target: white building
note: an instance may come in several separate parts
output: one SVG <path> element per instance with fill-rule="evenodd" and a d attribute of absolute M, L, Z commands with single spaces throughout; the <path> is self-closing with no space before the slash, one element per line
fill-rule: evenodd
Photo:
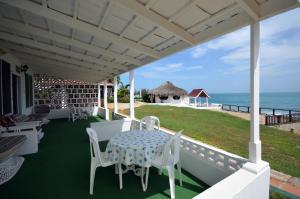
<path fill-rule="evenodd" d="M 186 97 L 187 93 L 184 89 L 175 86 L 175 85 L 168 81 L 166 81 L 158 87 L 149 91 L 148 93 L 151 95 L 151 102 L 156 103 L 162 103 L 179 104 L 183 103 L 184 98 Z"/>

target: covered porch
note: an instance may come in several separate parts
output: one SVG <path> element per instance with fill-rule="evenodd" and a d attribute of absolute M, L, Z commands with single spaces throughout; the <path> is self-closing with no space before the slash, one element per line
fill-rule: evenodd
<path fill-rule="evenodd" d="M 181 140 L 181 147 L 180 151 L 182 166 L 186 172 L 184 178 L 186 187 L 176 187 L 176 198 L 256 198 L 268 198 L 270 170 L 269 164 L 262 160 L 259 126 L 259 93 L 260 21 L 267 18 L 299 6 L 299 1 L 288 0 L 184 1 L 159 1 L 113 0 L 100 2 L 92 0 L 86 1 L 77 0 L 69 1 L 48 0 L 34 1 L 0 0 L 1 13 L 0 11 L 1 87 L 1 115 L 8 116 L 16 113 L 29 114 L 33 112 L 35 95 L 32 77 L 35 74 L 45 74 L 67 80 L 75 80 L 83 84 L 93 85 L 93 100 L 90 106 L 78 106 L 82 109 L 86 107 L 92 108 L 90 116 L 100 116 L 106 120 L 110 119 L 108 105 L 108 80 L 114 80 L 114 109 L 112 115 L 113 120 L 124 119 L 123 115 L 118 113 L 118 75 L 129 72 L 130 94 L 130 116 L 133 129 L 139 126 L 139 121 L 135 119 L 134 102 L 134 69 L 182 50 L 205 42 L 250 24 L 251 33 L 250 44 L 250 55 L 251 128 L 249 144 L 249 158 L 246 159 L 184 136 Z M 88 186 L 89 155 L 87 137 L 84 129 L 91 123 L 91 119 L 85 121 L 67 122 L 63 119 L 55 120 L 44 126 L 45 141 L 41 142 L 38 154 L 25 156 L 25 163 L 15 178 L 0 187 L 0 192 L 10 198 L 20 198 L 22 193 L 29 197 L 64 197 L 85 198 L 89 197 Z M 137 191 L 136 178 L 128 177 L 128 187 L 120 191 L 115 185 L 112 168 L 103 171 L 101 167 L 95 182 L 95 196 L 103 194 L 108 197 L 117 198 L 121 195 L 132 198 L 168 198 L 168 183 L 163 183 L 166 176 L 151 175 L 152 181 L 147 192 Z M 73 101 L 68 101 L 67 105 L 51 109 L 47 119 L 68 118 Z M 28 178 L 33 175 L 33 184 L 28 183 Z M 69 143 L 64 151 L 64 142 Z M 168 135 L 173 132 L 162 130 Z M 14 87 L 13 77 L 17 83 Z M 75 104 L 80 104 L 77 98 Z"/>

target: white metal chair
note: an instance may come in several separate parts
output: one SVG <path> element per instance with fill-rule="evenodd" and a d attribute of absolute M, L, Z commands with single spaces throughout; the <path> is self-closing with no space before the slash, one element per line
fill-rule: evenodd
<path fill-rule="evenodd" d="M 92 129 L 90 128 L 86 128 L 87 134 L 89 135 L 90 143 L 91 162 L 90 177 L 90 193 L 92 196 L 93 192 L 94 181 L 96 169 L 98 167 L 107 167 L 115 164 L 118 162 L 113 162 L 106 159 L 105 157 L 105 153 L 100 151 L 98 140 L 96 132 Z M 122 184 L 122 172 L 119 172 L 120 188 Z"/>
<path fill-rule="evenodd" d="M 79 119 L 82 119 L 87 120 L 88 118 L 88 113 L 81 108 L 80 108 L 78 109 L 77 110 L 77 111 Z"/>
<path fill-rule="evenodd" d="M 165 145 L 162 154 L 156 157 L 151 163 L 151 165 L 159 169 L 159 173 L 161 174 L 162 173 L 162 169 L 167 169 L 169 178 L 170 187 L 171 199 L 175 198 L 175 179 L 174 168 L 176 164 L 179 174 L 180 186 L 182 186 L 182 182 L 180 156 L 180 139 L 182 134 L 181 134 L 183 130 L 181 130 L 169 139 L 167 143 Z M 146 181 L 149 179 L 146 175 Z M 146 182 L 146 187 L 148 183 L 148 182 Z"/>
<path fill-rule="evenodd" d="M 143 118 L 140 121 L 140 130 L 146 129 L 147 131 L 151 131 L 155 130 L 155 126 L 157 126 L 157 130 L 161 129 L 160 128 L 160 123 L 159 118 L 158 118 L 154 116 L 147 116 Z"/>
<path fill-rule="evenodd" d="M 78 119 L 79 119 L 79 115 L 78 112 L 75 107 L 71 107 L 70 110 L 69 120 L 70 118 L 72 121 L 73 122 Z"/>

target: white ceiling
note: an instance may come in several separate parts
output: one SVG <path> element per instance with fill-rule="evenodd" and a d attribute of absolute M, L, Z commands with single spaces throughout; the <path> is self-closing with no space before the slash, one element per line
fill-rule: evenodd
<path fill-rule="evenodd" d="M 37 72 L 52 75 L 59 75 L 64 78 L 70 78 L 97 82 L 112 77 L 184 49 L 191 47 L 250 24 L 251 20 L 260 20 L 299 6 L 299 2 L 295 0 L 0 0 L 0 48 L 8 50 L 17 56 L 23 63 L 28 65 Z"/>

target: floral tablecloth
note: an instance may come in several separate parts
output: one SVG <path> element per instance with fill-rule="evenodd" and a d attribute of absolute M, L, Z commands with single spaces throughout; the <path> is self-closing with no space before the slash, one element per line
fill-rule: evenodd
<path fill-rule="evenodd" d="M 122 163 L 126 165 L 138 165 L 143 167 L 147 167 L 151 166 L 151 162 L 157 155 L 161 153 L 164 145 L 169 139 L 169 135 L 160 131 L 150 131 L 132 130 L 134 131 L 123 132 L 112 137 L 109 142 L 106 149 L 105 156 L 111 161 L 117 161 Z"/>

